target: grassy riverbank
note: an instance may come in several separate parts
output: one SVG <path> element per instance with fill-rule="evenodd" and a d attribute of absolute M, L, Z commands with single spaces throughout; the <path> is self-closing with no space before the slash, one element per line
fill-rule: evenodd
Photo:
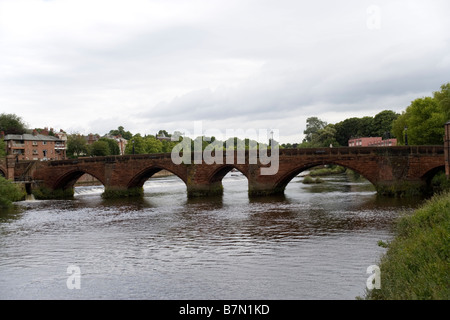
<path fill-rule="evenodd" d="M 395 238 L 389 243 L 387 252 L 381 259 L 379 266 L 381 273 L 381 288 L 372 290 L 366 294 L 366 299 L 377 300 L 450 300 L 450 263 L 449 259 L 450 239 L 450 191 L 432 197 L 412 214 L 402 216 L 395 225 Z"/>

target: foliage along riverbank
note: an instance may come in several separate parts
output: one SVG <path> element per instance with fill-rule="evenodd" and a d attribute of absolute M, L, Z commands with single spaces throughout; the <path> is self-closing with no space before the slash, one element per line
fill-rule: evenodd
<path fill-rule="evenodd" d="M 354 171 L 344 167 L 336 165 L 331 165 L 329 166 L 321 166 L 312 168 L 304 178 L 302 183 L 307 184 L 320 183 L 324 182 L 320 177 L 342 174 L 346 174 L 354 181 L 359 181 L 362 177 Z M 315 179 L 312 178 L 315 177 Z"/>
<path fill-rule="evenodd" d="M 369 300 L 448 300 L 450 296 L 450 263 L 449 258 L 450 236 L 450 191 L 445 192 L 434 196 L 411 214 L 401 216 L 395 225 L 395 238 L 388 244 L 380 243 L 389 248 L 380 261 L 381 288 L 368 291 L 365 298 Z"/>
<path fill-rule="evenodd" d="M 1 176 L 0 177 L 0 209 L 4 208 L 8 208 L 12 206 L 13 202 L 23 200 L 25 197 L 26 192 L 22 189 L 19 185 L 15 184 Z"/>

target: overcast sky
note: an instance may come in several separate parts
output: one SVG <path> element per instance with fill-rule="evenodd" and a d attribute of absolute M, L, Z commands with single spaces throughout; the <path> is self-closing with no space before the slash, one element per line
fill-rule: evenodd
<path fill-rule="evenodd" d="M 430 95 L 450 79 L 450 0 L 365 1 L 361 0 L 338 1 L 332 0 L 305 1 L 295 0 L 159 0 L 0 0 L 0 113 L 16 113 L 32 128 L 47 127 L 72 132 L 104 134 L 121 125 L 133 133 L 152 134 L 162 129 L 172 132 L 177 129 L 194 130 L 194 121 L 202 121 L 202 129 L 279 129 L 280 142 L 301 142 L 308 116 L 316 116 L 329 123 L 335 123 L 350 117 L 372 116 L 385 109 L 401 112 L 416 98 Z"/>

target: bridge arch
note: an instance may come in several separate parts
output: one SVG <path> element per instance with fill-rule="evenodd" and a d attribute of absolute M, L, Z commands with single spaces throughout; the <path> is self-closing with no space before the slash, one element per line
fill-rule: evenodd
<path fill-rule="evenodd" d="M 275 189 L 280 192 L 284 191 L 286 187 L 292 179 L 302 172 L 317 166 L 326 165 L 338 165 L 349 169 L 354 171 L 366 179 L 370 182 L 376 187 L 376 182 L 361 169 L 348 163 L 337 161 L 322 161 L 318 162 L 314 162 L 297 166 L 283 175 L 276 181 L 275 185 Z"/>
<path fill-rule="evenodd" d="M 90 171 L 78 169 L 74 169 L 63 174 L 63 175 L 56 179 L 56 181 L 54 184 L 53 189 L 66 189 L 73 188 L 75 184 L 78 180 L 82 176 L 87 173 L 97 179 L 101 183 L 105 186 L 105 182 L 94 173 L 90 172 Z"/>
<path fill-rule="evenodd" d="M 160 171 L 162 170 L 166 170 L 170 172 L 179 178 L 186 184 L 186 180 L 183 176 L 171 169 L 164 166 L 158 165 L 153 165 L 151 166 L 146 168 L 141 171 L 131 178 L 127 186 L 128 189 L 135 188 L 139 188 L 143 187 L 144 183 L 155 174 Z"/>
<path fill-rule="evenodd" d="M 216 183 L 220 183 L 225 176 L 231 171 L 234 169 L 240 172 L 241 173 L 248 179 L 248 177 L 246 171 L 241 168 L 237 165 L 231 164 L 225 164 L 221 166 L 220 166 L 213 171 L 210 175 L 208 181 L 212 184 Z"/>
<path fill-rule="evenodd" d="M 7 173 L 6 169 L 5 169 L 2 167 L 0 167 L 0 176 L 4 177 L 5 179 L 7 175 L 6 173 Z"/>
<path fill-rule="evenodd" d="M 426 182 L 428 186 L 432 184 L 431 183 L 433 179 L 436 175 L 437 174 L 441 172 L 445 173 L 445 165 L 440 165 L 442 166 L 437 166 L 427 171 L 421 178 L 422 180 Z"/>

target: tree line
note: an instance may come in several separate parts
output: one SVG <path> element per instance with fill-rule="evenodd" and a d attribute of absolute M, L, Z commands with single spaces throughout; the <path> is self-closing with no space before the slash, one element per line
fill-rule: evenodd
<path fill-rule="evenodd" d="M 302 133 L 306 136 L 301 143 L 295 144 L 283 144 L 282 147 L 287 148 L 296 147 L 300 148 L 315 147 L 342 146 L 348 146 L 348 139 L 359 137 L 382 137 L 383 139 L 396 138 L 399 145 L 405 145 L 405 135 L 409 145 L 443 145 L 444 129 L 445 123 L 450 120 L 450 83 L 446 83 L 441 86 L 439 91 L 435 91 L 431 97 L 424 97 L 413 100 L 409 106 L 400 114 L 390 110 L 383 110 L 373 117 L 368 116 L 360 118 L 356 117 L 349 118 L 334 124 L 330 124 L 316 117 L 309 117 L 306 121 L 306 128 Z"/>

